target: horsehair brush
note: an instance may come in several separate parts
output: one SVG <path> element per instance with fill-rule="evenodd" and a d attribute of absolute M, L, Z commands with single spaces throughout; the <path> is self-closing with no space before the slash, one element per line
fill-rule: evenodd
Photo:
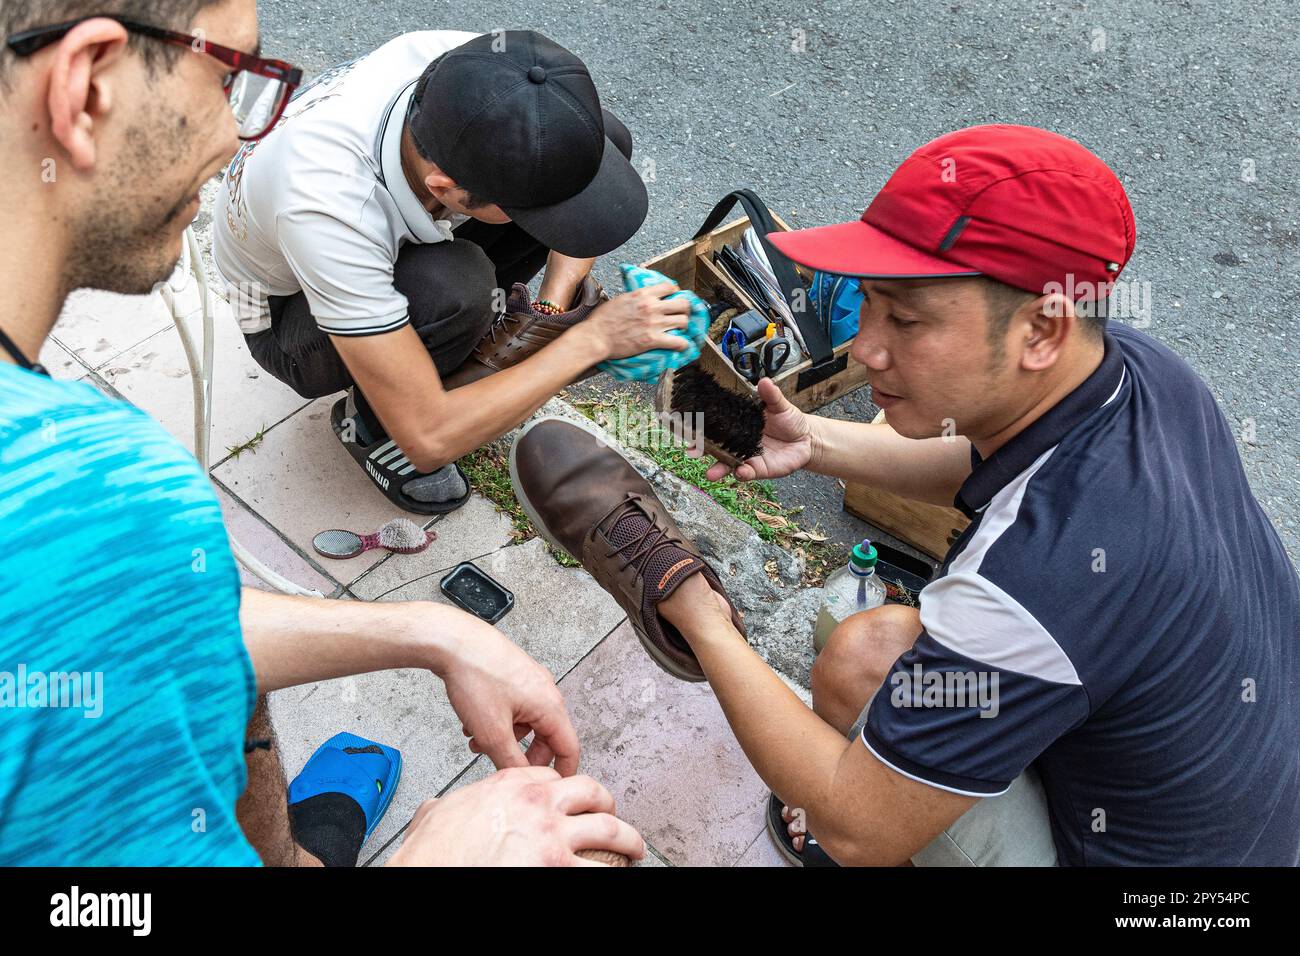
<path fill-rule="evenodd" d="M 671 377 L 671 388 L 666 405 L 676 426 L 675 433 L 688 443 L 693 443 L 695 422 L 700 424 L 703 434 L 704 451 L 733 469 L 748 459 L 761 454 L 764 425 L 763 403 L 753 394 L 737 391 L 722 384 L 697 361 L 675 371 Z"/>

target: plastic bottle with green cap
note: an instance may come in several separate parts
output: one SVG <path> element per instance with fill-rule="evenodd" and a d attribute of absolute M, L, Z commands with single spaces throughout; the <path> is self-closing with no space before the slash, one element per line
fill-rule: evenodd
<path fill-rule="evenodd" d="M 815 650 L 820 653 L 836 626 L 850 615 L 882 605 L 886 598 L 886 587 L 876 574 L 877 552 L 869 540 L 864 540 L 852 548 L 847 564 L 830 575 L 824 585 L 825 599 L 818 615 L 814 632 Z"/>

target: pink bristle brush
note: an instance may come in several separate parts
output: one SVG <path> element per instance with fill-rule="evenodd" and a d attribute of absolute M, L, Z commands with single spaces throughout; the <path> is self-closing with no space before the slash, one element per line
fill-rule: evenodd
<path fill-rule="evenodd" d="M 401 554 L 415 554 L 425 550 L 436 537 L 436 533 L 422 528 L 411 520 L 399 517 L 391 520 L 374 533 L 361 535 L 346 530 L 334 529 L 323 531 L 314 537 L 313 546 L 317 553 L 324 557 L 334 559 L 345 559 L 352 558 L 372 549 L 383 548 L 391 552 Z"/>

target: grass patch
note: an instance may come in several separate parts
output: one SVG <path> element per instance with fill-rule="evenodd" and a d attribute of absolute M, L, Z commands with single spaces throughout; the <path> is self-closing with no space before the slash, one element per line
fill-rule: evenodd
<path fill-rule="evenodd" d="M 244 451 L 255 453 L 265 437 L 268 427 L 264 422 L 260 430 L 248 440 L 243 443 L 232 446 L 227 446 L 227 452 L 230 458 L 237 459 Z"/>

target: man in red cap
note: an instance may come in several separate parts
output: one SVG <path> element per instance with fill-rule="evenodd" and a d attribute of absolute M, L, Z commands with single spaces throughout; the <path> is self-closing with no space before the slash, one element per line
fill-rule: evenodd
<path fill-rule="evenodd" d="M 1245 479 L 1232 431 L 1203 382 L 1169 349 L 1129 327 L 1106 324 L 1107 302 L 1135 246 L 1135 221 L 1124 189 L 1107 165 L 1077 142 L 1041 129 L 999 124 L 959 130 L 921 147 L 901 165 L 857 222 L 770 235 L 777 248 L 806 267 L 860 278 L 864 300 L 852 357 L 867 368 L 875 402 L 887 412 L 888 425 L 836 421 L 801 413 L 768 380 L 759 384 L 766 415 L 763 454 L 736 469 L 740 479 L 777 478 L 803 468 L 960 509 L 972 519 L 914 609 L 892 605 L 850 616 L 838 627 L 813 668 L 814 712 L 851 744 L 832 747 L 823 728 L 803 730 L 793 700 L 778 704 L 752 692 L 758 660 L 740 650 L 715 613 L 711 627 L 685 632 L 747 752 L 786 803 L 784 840 L 797 853 L 806 850 L 803 823 L 835 860 L 994 863 L 1295 865 L 1300 859 L 1300 703 L 1287 689 L 1300 681 L 1295 625 L 1300 607 L 1296 573 Z M 991 705 L 953 694 L 973 677 L 996 689 Z M 789 751 L 796 739 L 805 741 L 806 760 Z"/>
<path fill-rule="evenodd" d="M 811 712 L 746 643 L 724 594 L 635 470 L 607 446 L 556 420 L 533 425 L 517 439 L 511 460 L 515 491 L 545 532 L 568 545 L 608 588 L 644 596 L 638 635 L 667 670 L 708 679 L 745 753 L 774 793 L 767 817 L 780 848 L 804 864 L 1300 864 L 1300 727 L 1297 578 L 1276 534 L 1250 492 L 1230 428 L 1204 384 L 1171 350 L 1129 327 L 1106 325 L 1106 302 L 1135 245 L 1134 219 L 1124 190 L 1108 166 L 1076 142 L 1041 129 L 984 125 L 941 136 L 907 158 L 857 222 L 770 236 L 781 251 L 807 267 L 859 278 L 864 298 L 852 356 L 863 365 L 890 424 L 844 423 L 794 409 L 770 379 L 759 382 L 766 418 L 762 454 L 736 468 L 741 480 L 779 477 L 804 468 L 963 510 L 972 519 L 914 608 L 891 604 L 850 616 L 837 628 L 813 668 Z M 576 477 L 562 484 L 541 465 L 564 452 Z"/>

